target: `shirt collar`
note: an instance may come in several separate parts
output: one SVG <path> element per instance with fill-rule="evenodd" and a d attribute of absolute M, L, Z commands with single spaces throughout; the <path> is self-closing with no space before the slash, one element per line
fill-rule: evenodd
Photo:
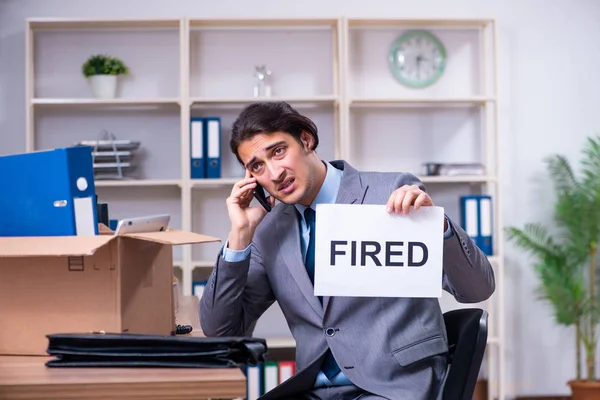
<path fill-rule="evenodd" d="M 331 204 L 335 203 L 341 183 L 343 174 L 343 171 L 334 167 L 328 162 L 324 162 L 327 170 L 325 179 L 317 195 L 310 206 L 314 210 L 316 210 L 316 204 Z M 304 212 L 307 207 L 300 204 L 295 204 L 296 208 L 304 220 Z"/>

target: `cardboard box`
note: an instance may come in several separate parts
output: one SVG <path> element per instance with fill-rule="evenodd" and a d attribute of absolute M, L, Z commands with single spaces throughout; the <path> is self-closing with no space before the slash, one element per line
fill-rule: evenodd
<path fill-rule="evenodd" d="M 175 322 L 172 284 L 173 268 L 172 246 L 176 245 L 219 241 L 219 239 L 194 233 L 174 230 L 161 232 L 130 234 L 115 237 L 111 232 L 95 236 L 35 237 L 0 237 L 0 355 L 45 355 L 48 342 L 46 335 L 53 333 L 125 332 L 168 335 L 175 331 Z"/>

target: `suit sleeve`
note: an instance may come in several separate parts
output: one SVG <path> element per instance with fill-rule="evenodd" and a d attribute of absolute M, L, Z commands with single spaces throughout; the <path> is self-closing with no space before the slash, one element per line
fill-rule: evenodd
<path fill-rule="evenodd" d="M 473 241 L 460 226 L 448 218 L 449 223 L 453 230 L 454 236 L 444 241 L 443 272 L 443 285 L 444 289 L 453 295 L 459 303 L 474 303 L 481 302 L 488 299 L 492 295 L 495 290 L 495 280 L 493 268 L 484 252 L 475 245 Z"/>
<path fill-rule="evenodd" d="M 454 296 L 459 303 L 477 303 L 488 299 L 495 290 L 495 278 L 493 269 L 486 255 L 475 244 L 462 228 L 450 218 L 446 216 L 453 235 L 444 239 L 443 256 L 443 288 Z M 419 186 L 422 190 L 426 190 L 422 182 L 415 176 L 411 174 L 401 174 L 396 183 L 397 188 L 406 184 Z"/>
<path fill-rule="evenodd" d="M 208 280 L 199 304 L 199 317 L 201 326 L 206 336 L 251 336 L 257 320 L 275 301 L 267 276 L 262 263 L 262 258 L 256 246 L 251 244 L 249 254 L 240 261 L 230 262 L 226 261 L 222 253 L 218 257 L 216 264 Z"/>

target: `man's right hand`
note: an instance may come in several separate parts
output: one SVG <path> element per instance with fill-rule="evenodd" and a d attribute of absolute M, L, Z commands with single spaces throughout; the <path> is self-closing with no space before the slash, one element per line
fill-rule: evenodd
<path fill-rule="evenodd" d="M 267 212 L 262 206 L 249 207 L 253 197 L 253 191 L 257 185 L 256 178 L 252 177 L 247 170 L 245 178 L 234 184 L 230 195 L 226 201 L 231 227 L 228 238 L 228 248 L 234 250 L 243 250 L 251 243 L 255 229 L 265 216 Z M 268 200 L 274 207 L 274 199 L 271 195 Z"/>

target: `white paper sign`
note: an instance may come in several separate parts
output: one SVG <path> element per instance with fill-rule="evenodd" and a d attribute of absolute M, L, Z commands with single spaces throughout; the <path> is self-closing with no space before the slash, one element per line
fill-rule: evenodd
<path fill-rule="evenodd" d="M 422 207 L 418 210 L 411 209 L 408 215 L 389 214 L 384 205 L 319 204 L 316 210 L 316 236 L 314 293 L 318 296 L 402 297 L 442 297 L 442 271 L 444 224 L 444 210 L 440 207 Z"/>

